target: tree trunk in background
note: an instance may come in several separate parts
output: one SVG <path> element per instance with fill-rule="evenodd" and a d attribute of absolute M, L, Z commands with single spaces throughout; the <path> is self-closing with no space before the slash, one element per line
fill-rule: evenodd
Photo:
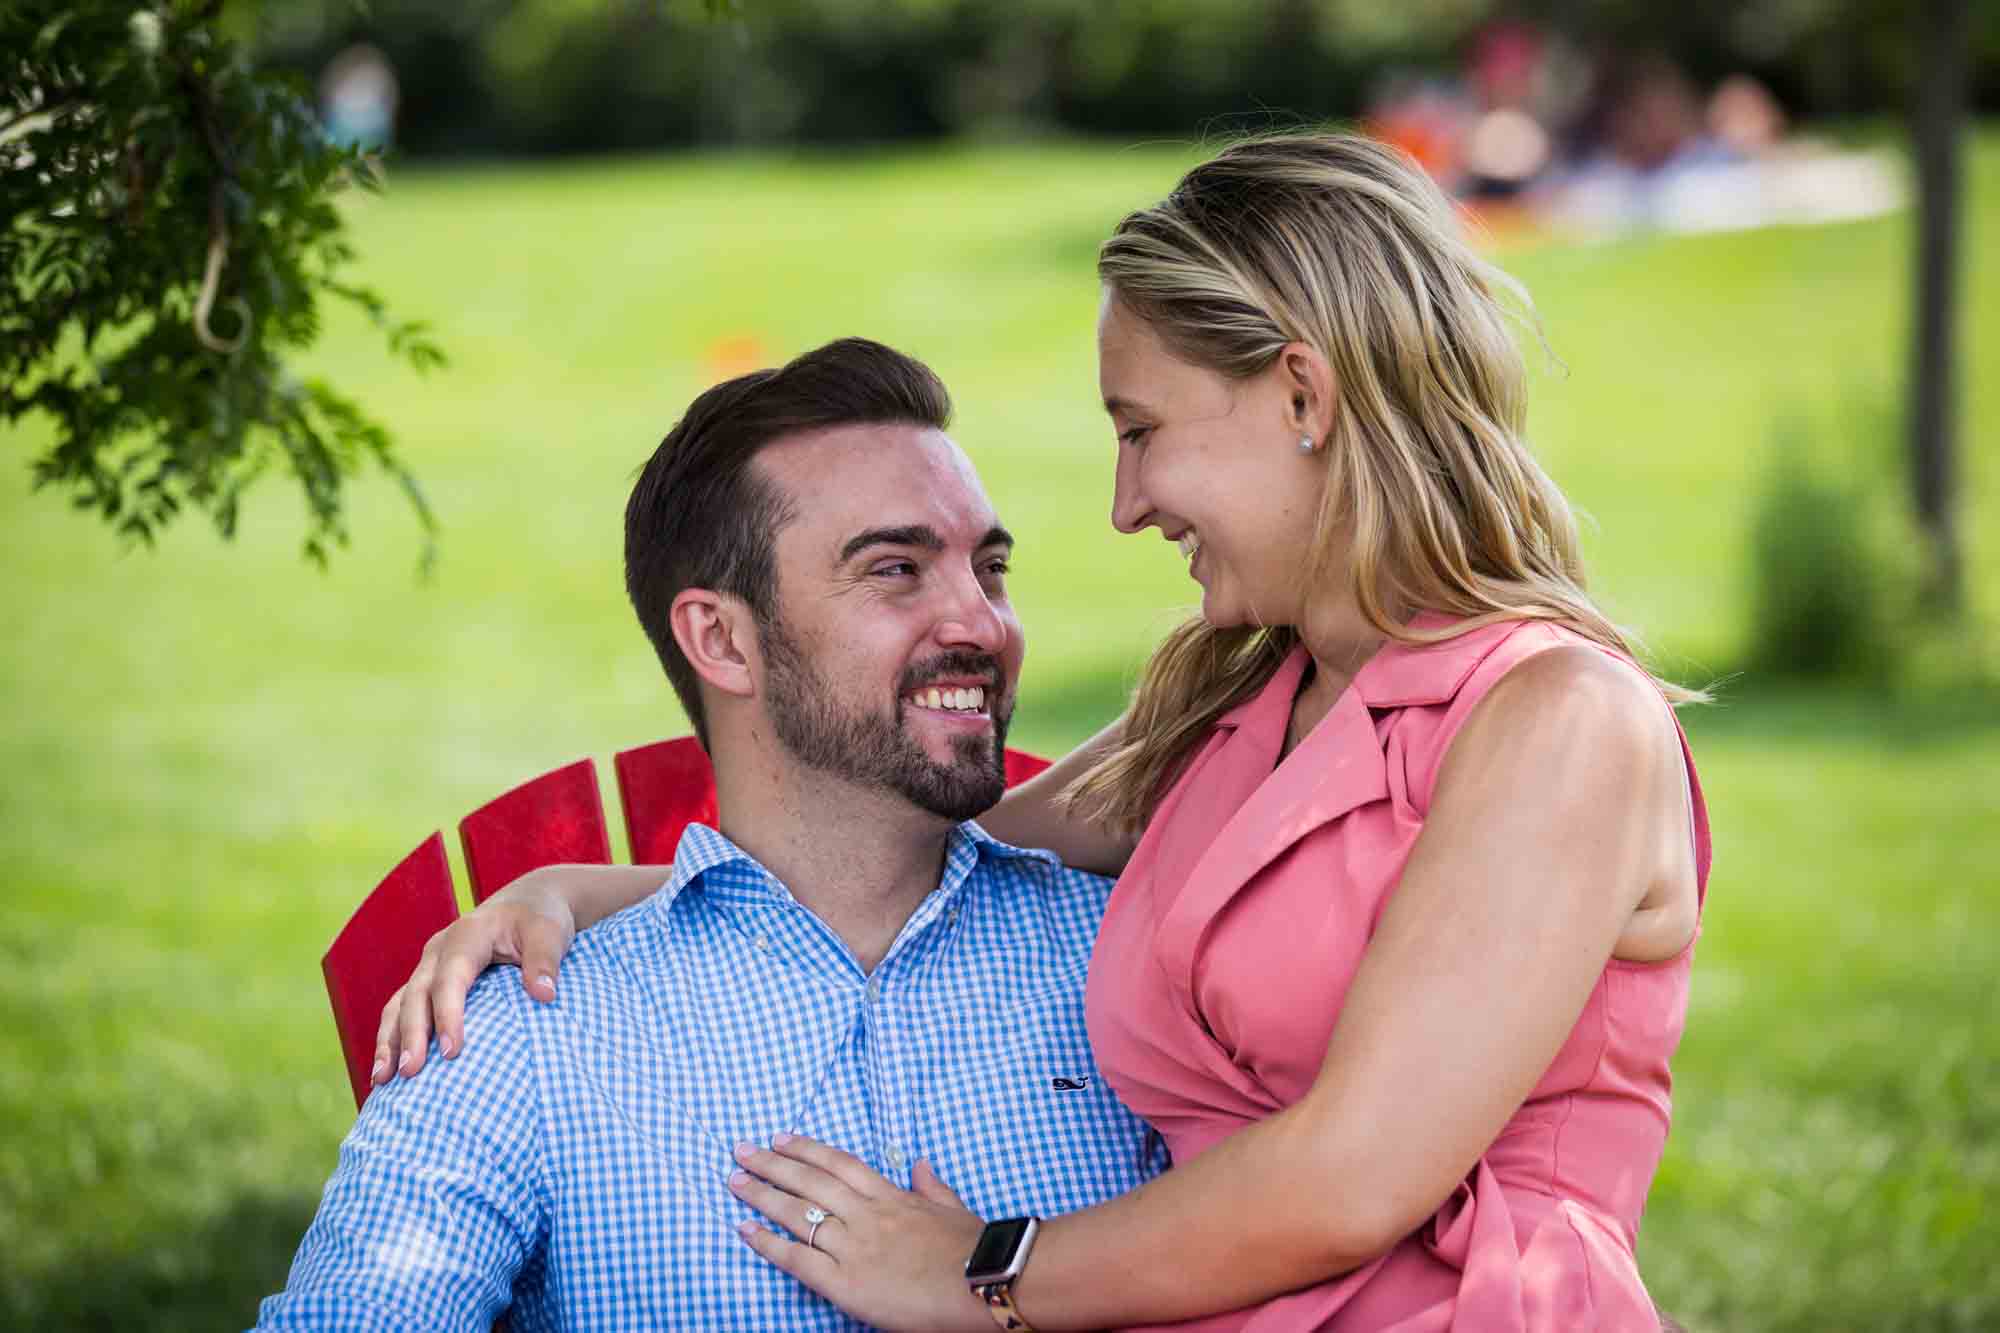
<path fill-rule="evenodd" d="M 1961 190 L 1960 133 L 1964 115 L 1968 5 L 1965 0 L 1922 0 L 1917 9 L 1919 32 L 1913 131 L 1918 193 L 1917 285 L 1909 405 L 1910 443 L 1917 514 L 1931 550 L 1925 598 L 1933 610 L 1956 615 L 1963 603 L 1961 556 L 1958 542 L 1955 390 L 1958 214 Z"/>

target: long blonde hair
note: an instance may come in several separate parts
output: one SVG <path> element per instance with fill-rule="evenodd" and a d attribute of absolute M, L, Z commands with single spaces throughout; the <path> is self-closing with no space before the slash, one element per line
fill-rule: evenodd
<path fill-rule="evenodd" d="M 1099 251 L 1098 274 L 1113 298 L 1147 323 L 1176 357 L 1239 381 L 1266 370 L 1290 342 L 1307 343 L 1328 358 L 1336 386 L 1335 424 L 1326 445 L 1329 467 L 1304 578 L 1323 581 L 1344 569 L 1352 597 L 1375 630 L 1402 642 L 1437 642 L 1488 624 L 1515 619 L 1550 619 L 1629 656 L 1634 648 L 1587 596 L 1574 517 L 1560 491 L 1534 460 L 1524 442 L 1525 370 L 1500 293 L 1530 309 L 1525 289 L 1465 245 L 1453 204 L 1399 151 L 1357 135 L 1311 132 L 1240 141 L 1188 173 L 1163 203 L 1127 215 Z M 1118 827 L 1140 827 L 1215 719 L 1259 690 L 1299 640 L 1295 627 L 1212 628 L 1196 617 L 1171 631 L 1146 665 L 1128 712 L 1122 742 L 1063 795 L 1068 804 Z M 1410 629 L 1396 608 L 1439 611 L 1461 622 L 1438 632 Z M 1675 703 L 1705 700 L 1706 695 L 1660 680 Z"/>

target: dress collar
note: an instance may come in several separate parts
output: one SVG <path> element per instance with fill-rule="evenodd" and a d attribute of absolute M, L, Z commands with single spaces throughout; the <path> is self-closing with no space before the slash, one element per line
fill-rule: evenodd
<path fill-rule="evenodd" d="M 1432 643 L 1408 643 L 1393 639 L 1386 641 L 1355 675 L 1348 689 L 1370 709 L 1436 705 L 1450 700 L 1498 642 L 1519 626 L 1519 621 L 1510 620 L 1474 628 Z M 1255 727 L 1269 721 L 1268 714 L 1278 711 L 1289 713 L 1310 658 L 1303 644 L 1296 645 L 1258 693 L 1217 717 L 1216 727 Z M 1456 618 L 1427 610 L 1410 619 L 1409 628 L 1432 634 L 1463 622 Z"/>

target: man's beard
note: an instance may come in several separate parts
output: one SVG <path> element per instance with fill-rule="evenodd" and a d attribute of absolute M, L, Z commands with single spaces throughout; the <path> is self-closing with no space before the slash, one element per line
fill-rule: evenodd
<path fill-rule="evenodd" d="M 839 692 L 776 618 L 759 629 L 767 670 L 767 706 L 776 740 L 803 765 L 857 785 L 893 791 L 925 811 L 955 821 L 971 819 L 995 806 L 1005 791 L 1004 744 L 1011 711 L 1001 712 L 1006 683 L 999 658 L 976 652 L 947 652 L 906 670 L 898 686 L 894 718 L 863 710 L 848 711 L 841 706 Z M 903 728 L 904 697 L 910 690 L 942 675 L 986 676 L 992 735 L 954 738 L 952 764 L 934 761 Z"/>

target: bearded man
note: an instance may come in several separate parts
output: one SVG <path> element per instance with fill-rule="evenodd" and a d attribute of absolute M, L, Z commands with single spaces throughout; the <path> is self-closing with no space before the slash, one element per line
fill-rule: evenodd
<path fill-rule="evenodd" d="M 412 1327 L 485 1331 L 502 1312 L 516 1333 L 555 1328 L 849 1329 L 853 1322 L 741 1242 L 756 1215 L 727 1188 L 739 1147 L 791 1132 L 842 1146 L 900 1185 L 933 1189 L 940 1176 L 982 1217 L 1047 1216 L 1128 1192 L 1166 1165 L 1158 1136 L 1122 1108 L 1097 1076 L 1084 1027 L 1082 979 L 1109 885 L 1044 853 L 999 844 L 971 822 L 1003 794 L 1003 750 L 1024 644 L 1005 586 L 1012 544 L 963 452 L 946 436 L 950 398 L 928 367 L 877 343 L 851 338 L 705 391 L 659 446 L 637 482 L 626 512 L 626 580 L 633 605 L 715 767 L 720 828 L 691 825 L 658 892 L 577 938 L 557 999 L 532 1002 L 513 968 L 490 971 L 467 996 L 464 1050 L 423 1077 L 380 1086 L 362 1109 L 282 1293 L 263 1304 L 261 1328 Z"/>

